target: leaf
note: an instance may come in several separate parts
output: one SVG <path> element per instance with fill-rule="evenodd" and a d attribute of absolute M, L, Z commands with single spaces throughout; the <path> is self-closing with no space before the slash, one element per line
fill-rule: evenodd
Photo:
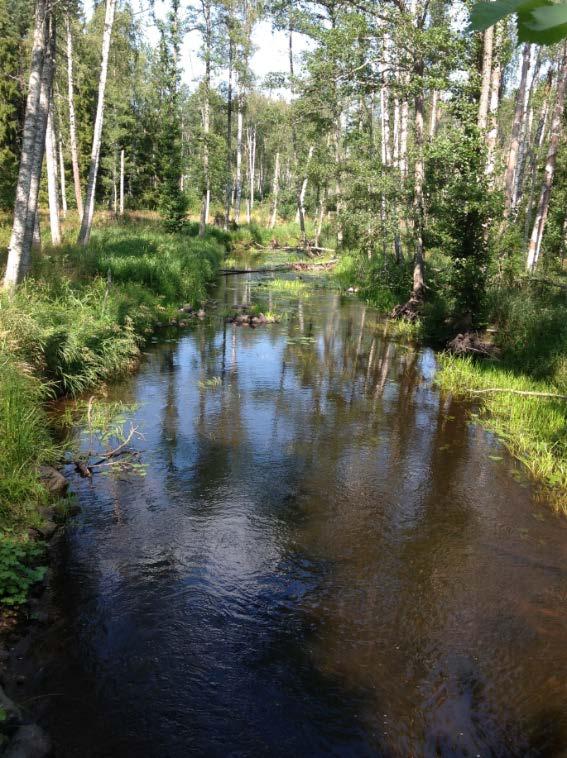
<path fill-rule="evenodd" d="M 540 3 L 527 14 L 518 14 L 518 35 L 519 41 L 530 42 L 549 45 L 558 42 L 567 37 L 567 4 L 563 3 L 554 5 L 548 2 L 544 4 Z"/>
<path fill-rule="evenodd" d="M 517 18 L 517 26 L 518 40 L 520 43 L 524 42 L 548 45 L 559 41 L 565 37 L 567 33 L 567 26 L 563 24 L 546 28 L 539 28 L 537 20 L 538 16 L 543 13 L 544 20 L 547 12 L 555 8 L 551 0 L 529 0 L 518 9 Z"/>
<path fill-rule="evenodd" d="M 540 7 L 533 10 L 531 14 L 534 21 L 529 26 L 536 31 L 544 30 L 561 25 L 567 25 L 567 4 L 563 3 L 544 7 Z"/>
<path fill-rule="evenodd" d="M 495 2 L 482 1 L 477 3 L 472 7 L 470 15 L 470 24 L 472 29 L 476 31 L 483 31 L 496 23 L 508 15 L 517 11 L 522 5 L 526 3 L 526 0 L 495 0 Z"/>

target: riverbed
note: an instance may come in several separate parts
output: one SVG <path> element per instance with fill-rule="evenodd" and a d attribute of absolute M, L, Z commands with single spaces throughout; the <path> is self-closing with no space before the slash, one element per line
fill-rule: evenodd
<path fill-rule="evenodd" d="M 470 420 L 470 407 L 435 388 L 435 353 L 394 339 L 377 313 L 354 298 L 307 284 L 299 291 L 270 285 L 267 276 L 224 276 L 215 295 L 219 306 L 190 330 L 155 338 L 135 375 L 109 389 L 108 399 L 137 405 L 129 415 L 144 437 L 135 441 L 144 469 L 72 482 L 83 510 L 67 526 L 58 548 L 50 601 L 54 621 L 32 646 L 23 694 L 54 742 L 58 756 L 179 758 L 183 756 L 558 756 L 567 746 L 567 529 L 496 439 Z M 225 323 L 225 310 L 250 303 L 286 316 L 278 323 L 252 328 Z"/>

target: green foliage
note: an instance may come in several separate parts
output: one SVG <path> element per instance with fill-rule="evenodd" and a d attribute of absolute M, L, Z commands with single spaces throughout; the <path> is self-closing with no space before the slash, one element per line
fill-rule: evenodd
<path fill-rule="evenodd" d="M 492 2 L 479 2 L 474 5 L 471 11 L 471 27 L 477 31 L 483 31 L 509 15 L 515 14 L 519 41 L 546 45 L 553 44 L 567 37 L 567 3 L 554 3 L 549 0 L 496 0 Z"/>
<path fill-rule="evenodd" d="M 21 78 L 25 76 L 26 55 L 22 55 L 22 42 L 28 31 L 30 17 L 28 4 L 19 0 L 0 0 L 0 208 L 8 208 L 13 205 L 16 180 L 18 171 L 19 153 L 21 147 L 20 124 L 21 115 L 25 101 L 25 95 L 20 85 Z"/>
<path fill-rule="evenodd" d="M 516 457 L 520 459 L 534 476 L 555 488 L 557 505 L 567 512 L 567 501 L 564 496 L 567 489 L 567 417 L 565 413 L 565 401 L 551 398 L 523 396 L 511 393 L 502 392 L 482 394 L 483 411 L 480 416 L 480 422 L 496 433 Z M 490 362 L 482 362 L 445 355 L 440 358 L 440 370 L 435 379 L 440 387 L 457 395 L 475 397 L 473 390 L 496 388 L 507 388 L 512 390 L 557 393 L 559 389 L 553 384 L 534 380 L 524 375 Z"/>
<path fill-rule="evenodd" d="M 552 379 L 563 391 L 567 391 L 567 379 L 565 357 L 567 353 L 567 324 L 565 320 L 566 297 L 563 292 L 535 282 L 515 289 L 494 289 L 489 294 L 489 302 L 491 319 L 497 326 L 496 341 L 502 352 L 502 357 L 508 367 L 532 377 Z"/>
<path fill-rule="evenodd" d="M 0 489 L 0 530 L 15 530 L 15 542 L 0 543 L 0 572 L 3 561 L 7 564 L 0 580 L 0 602 L 20 602 L 37 574 L 26 566 L 17 535 L 31 525 L 39 525 L 38 505 L 46 503 L 46 493 L 38 478 L 38 469 L 41 463 L 55 462 L 59 451 L 51 438 L 44 402 L 55 394 L 75 395 L 124 373 L 137 361 L 143 336 L 156 322 L 167 321 L 184 301 L 196 303 L 205 298 L 207 284 L 214 278 L 224 250 L 212 236 L 203 240 L 180 235 L 168 235 L 151 225 L 129 223 L 94 231 L 91 243 L 86 250 L 71 246 L 51 250 L 35 262 L 32 274 L 11 298 L 0 296 Z M 107 429 L 117 434 L 114 421 Z"/>
<path fill-rule="evenodd" d="M 46 570 L 45 566 L 38 565 L 38 560 L 43 557 L 44 551 L 42 547 L 35 542 L 17 540 L 7 535 L 0 535 L 0 604 L 7 606 L 15 606 L 23 604 L 27 599 L 29 591 L 32 586 L 44 578 Z"/>
<path fill-rule="evenodd" d="M 38 481 L 37 472 L 39 464 L 52 461 L 56 452 L 47 430 L 48 426 L 46 416 L 42 409 L 42 403 L 49 395 L 49 391 L 31 372 L 29 367 L 18 361 L 13 336 L 7 333 L 0 314 L 0 438 L 2 442 L 0 446 L 0 529 L 9 525 L 22 524 L 35 519 L 35 503 L 44 501 L 44 492 Z"/>

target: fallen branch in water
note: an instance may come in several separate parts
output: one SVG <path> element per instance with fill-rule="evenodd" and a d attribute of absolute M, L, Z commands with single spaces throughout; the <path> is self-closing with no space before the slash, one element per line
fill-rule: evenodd
<path fill-rule="evenodd" d="M 92 478 L 92 473 L 91 468 L 83 462 L 76 460 L 74 463 L 76 469 L 80 476 L 84 478 Z"/>
<path fill-rule="evenodd" d="M 505 388 L 488 388 L 486 389 L 481 389 L 477 390 L 469 389 L 467 391 L 472 394 L 499 393 L 508 393 L 523 396 L 549 398 L 564 400 L 567 400 L 567 395 L 543 392 L 531 391 L 524 391 Z"/>
<path fill-rule="evenodd" d="M 137 427 L 132 426 L 130 432 L 128 436 L 119 446 L 107 453 L 102 456 L 99 460 L 92 464 L 94 466 L 100 465 L 104 462 L 120 454 L 127 446 L 131 440 L 133 436 L 137 433 Z"/>

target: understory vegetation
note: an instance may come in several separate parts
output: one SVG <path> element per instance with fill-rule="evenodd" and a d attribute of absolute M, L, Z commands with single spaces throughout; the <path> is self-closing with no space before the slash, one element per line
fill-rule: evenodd
<path fill-rule="evenodd" d="M 0 540 L 0 586 L 7 582 L 14 590 L 5 589 L 3 601 L 19 602 L 26 594 L 16 591 L 37 575 L 26 564 L 25 557 L 37 557 L 28 543 L 28 529 L 41 526 L 40 506 L 47 503 L 47 495 L 38 478 L 40 464 L 55 463 L 61 454 L 49 431 L 46 402 L 59 396 L 75 396 L 125 373 L 135 366 L 145 337 L 159 323 L 168 323 L 182 304 L 197 304 L 206 298 L 207 286 L 214 278 L 225 250 L 214 231 L 203 240 L 194 236 L 190 226 L 175 235 L 166 234 L 156 222 L 141 221 L 103 226 L 94 233 L 86 251 L 68 243 L 58 248 L 46 248 L 34 262 L 31 273 L 14 295 L 0 294 Z"/>

